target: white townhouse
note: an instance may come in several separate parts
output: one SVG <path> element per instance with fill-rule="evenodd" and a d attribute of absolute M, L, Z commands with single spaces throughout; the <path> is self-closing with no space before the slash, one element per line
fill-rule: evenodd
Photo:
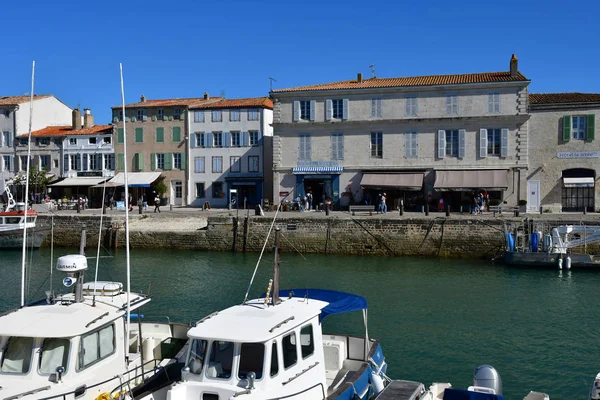
<path fill-rule="evenodd" d="M 15 156 L 17 147 L 21 142 L 14 142 L 17 136 L 28 134 L 29 130 L 30 108 L 30 96 L 6 96 L 0 98 L 0 178 L 9 179 L 15 176 L 20 171 L 26 169 L 26 154 L 24 166 L 21 158 Z M 33 102 L 32 131 L 38 130 L 51 125 L 64 125 L 70 123 L 72 109 L 52 95 L 34 95 Z M 52 165 L 41 163 L 48 159 L 40 161 L 40 168 L 54 169 Z M 56 152 L 56 147 L 54 143 L 45 144 L 49 150 Z M 26 140 L 22 143 L 27 144 Z"/>
<path fill-rule="evenodd" d="M 291 199 L 312 191 L 315 205 L 329 197 L 337 208 L 353 203 L 375 203 L 379 193 L 387 192 L 388 208 L 396 208 L 401 200 L 409 210 L 428 203 L 435 209 L 441 197 L 455 210 L 470 204 L 472 191 L 488 190 L 491 198 L 514 204 L 525 195 L 525 170 L 528 164 L 528 86 L 530 81 L 518 71 L 518 61 L 513 54 L 508 71 L 396 78 L 363 78 L 360 72 L 356 79 L 323 84 L 273 90 L 271 96 L 274 102 L 274 123 L 273 154 L 275 203 L 280 203 L 287 194 Z"/>
<path fill-rule="evenodd" d="M 273 103 L 268 97 L 239 99 L 223 99 L 210 103 L 200 103 L 189 107 L 190 134 L 188 194 L 188 204 L 200 207 L 208 201 L 211 207 L 251 207 L 262 203 L 263 198 L 272 199 L 272 141 Z M 232 189 L 236 192 L 238 204 L 231 202 Z"/>

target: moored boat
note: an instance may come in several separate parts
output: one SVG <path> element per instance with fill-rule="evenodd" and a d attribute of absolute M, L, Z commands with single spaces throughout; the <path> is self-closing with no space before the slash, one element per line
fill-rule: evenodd
<path fill-rule="evenodd" d="M 23 242 L 24 226 L 27 225 L 27 247 L 39 248 L 51 230 L 51 226 L 37 226 L 37 212 L 30 210 L 25 211 L 23 208 L 19 208 L 22 203 L 17 203 L 17 209 L 0 212 L 0 248 L 14 249 L 21 248 Z"/>

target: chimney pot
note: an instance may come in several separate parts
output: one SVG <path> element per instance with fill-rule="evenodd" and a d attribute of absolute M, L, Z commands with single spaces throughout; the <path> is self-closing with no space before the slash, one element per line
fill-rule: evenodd
<path fill-rule="evenodd" d="M 513 77 L 517 77 L 518 73 L 518 60 L 515 54 L 512 54 L 512 56 L 510 62 L 510 76 Z"/>
<path fill-rule="evenodd" d="M 357 76 L 357 81 L 358 83 L 362 83 L 363 82 L 362 73 L 358 73 Z"/>
<path fill-rule="evenodd" d="M 208 92 L 205 92 L 204 95 L 204 99 L 206 100 L 210 99 L 210 96 Z"/>
<path fill-rule="evenodd" d="M 142 102 L 146 102 L 146 97 L 142 94 L 140 98 L 141 103 Z"/>
<path fill-rule="evenodd" d="M 78 107 L 72 110 L 72 129 L 77 130 L 81 129 L 81 113 Z"/>
<path fill-rule="evenodd" d="M 84 120 L 83 124 L 85 128 L 91 128 L 94 124 L 94 118 L 89 108 L 85 108 L 84 111 Z"/>

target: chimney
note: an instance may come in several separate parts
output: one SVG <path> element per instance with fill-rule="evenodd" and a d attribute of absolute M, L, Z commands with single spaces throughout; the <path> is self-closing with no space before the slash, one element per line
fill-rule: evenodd
<path fill-rule="evenodd" d="M 142 103 L 146 102 L 146 97 L 142 94 L 140 98 L 140 100 Z"/>
<path fill-rule="evenodd" d="M 209 100 L 210 98 L 209 94 L 210 93 L 206 92 L 204 94 L 204 100 Z"/>
<path fill-rule="evenodd" d="M 89 108 L 85 108 L 84 111 L 84 127 L 87 128 L 91 128 L 94 124 L 94 118 Z"/>
<path fill-rule="evenodd" d="M 510 62 L 510 76 L 513 77 L 517 77 L 518 73 L 518 59 L 517 59 L 515 54 L 512 54 L 512 56 Z"/>
<path fill-rule="evenodd" d="M 362 73 L 358 73 L 357 76 L 357 81 L 358 83 L 362 83 L 363 82 Z"/>
<path fill-rule="evenodd" d="M 72 110 L 72 127 L 74 130 L 78 130 L 81 129 L 81 113 L 78 107 Z"/>

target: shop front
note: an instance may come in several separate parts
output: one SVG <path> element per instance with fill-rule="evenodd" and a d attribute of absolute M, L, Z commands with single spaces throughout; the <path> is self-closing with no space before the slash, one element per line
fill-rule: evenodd
<path fill-rule="evenodd" d="M 385 194 L 388 210 L 399 210 L 401 203 L 406 211 L 415 211 L 420 210 L 420 206 L 424 204 L 424 193 L 423 189 L 424 171 L 417 172 L 379 173 L 363 173 L 360 185 L 362 189 L 362 200 L 364 204 L 371 205 L 376 205 L 381 195 Z"/>
<path fill-rule="evenodd" d="M 487 192 L 489 200 L 495 200 L 502 201 L 504 195 L 504 191 L 508 189 L 508 174 L 509 170 L 505 169 L 499 170 L 439 170 L 435 171 L 435 181 L 433 187 L 434 191 L 428 195 L 427 201 L 433 209 L 440 208 L 439 204 L 449 205 L 452 211 L 466 211 L 471 209 L 473 205 L 473 198 L 479 193 Z"/>
<path fill-rule="evenodd" d="M 49 189 L 49 195 L 52 199 L 70 202 L 78 201 L 80 198 L 83 200 L 87 199 L 87 207 L 98 207 L 97 202 L 94 201 L 94 195 L 92 187 L 109 179 L 109 177 L 93 176 L 81 176 L 79 177 L 74 177 L 66 178 L 60 181 L 48 185 Z"/>
<path fill-rule="evenodd" d="M 292 171 L 296 179 L 294 199 L 301 199 L 309 193 L 312 195 L 312 209 L 321 209 L 326 202 L 332 202 L 334 209 L 339 209 L 340 194 L 339 190 L 340 184 L 340 175 L 343 171 L 343 167 L 340 167 L 337 162 L 333 161 L 332 162 L 325 161 L 321 162 L 299 162 L 298 167 L 294 167 Z"/>
<path fill-rule="evenodd" d="M 585 210 L 592 213 L 595 209 L 595 170 L 582 168 L 566 169 L 562 173 L 562 190 L 561 201 L 562 211 L 568 212 L 571 211 L 580 211 Z"/>
<path fill-rule="evenodd" d="M 263 192 L 263 177 L 256 175 L 230 174 L 226 177 L 228 190 L 234 190 L 235 196 L 235 200 L 227 200 L 231 203 L 230 207 L 234 209 L 250 209 L 261 203 Z"/>

